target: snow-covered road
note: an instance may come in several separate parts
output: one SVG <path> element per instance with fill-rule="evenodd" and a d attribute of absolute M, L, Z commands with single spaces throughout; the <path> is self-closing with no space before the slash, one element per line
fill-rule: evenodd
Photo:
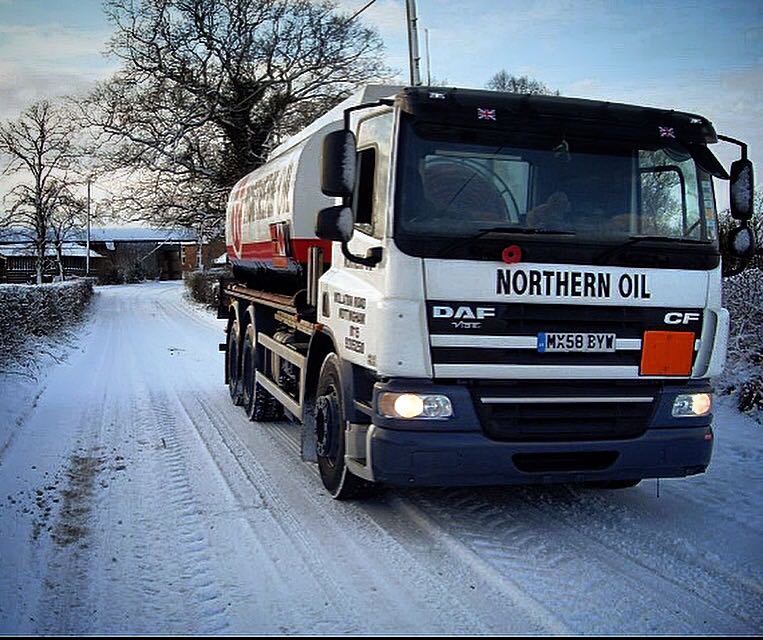
<path fill-rule="evenodd" d="M 313 466 L 300 461 L 298 431 L 292 424 L 253 424 L 231 403 L 222 381 L 221 322 L 183 300 L 178 282 L 98 288 L 91 319 L 83 328 L 76 349 L 38 384 L 25 386 L 0 377 L 0 633 L 586 633 L 760 634 L 763 630 L 763 427 L 721 405 L 716 416 L 716 453 L 707 475 L 659 484 L 649 480 L 630 490 L 604 492 L 573 487 L 389 490 L 364 503 L 337 503 L 325 494 Z"/>

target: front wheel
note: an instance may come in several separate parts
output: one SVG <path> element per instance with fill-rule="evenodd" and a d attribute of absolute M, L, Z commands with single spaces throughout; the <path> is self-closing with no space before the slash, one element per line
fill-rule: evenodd
<path fill-rule="evenodd" d="M 339 500 L 362 497 L 371 492 L 373 485 L 352 474 L 347 468 L 344 460 L 346 420 L 344 409 L 343 392 L 337 355 L 332 353 L 326 357 L 320 371 L 316 398 L 315 415 L 315 423 L 318 465 L 322 482 L 333 498 Z"/>

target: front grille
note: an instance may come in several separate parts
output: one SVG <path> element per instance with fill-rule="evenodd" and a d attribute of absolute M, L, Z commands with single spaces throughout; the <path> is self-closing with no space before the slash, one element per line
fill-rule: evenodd
<path fill-rule="evenodd" d="M 695 313 L 699 319 L 680 326 L 680 330 L 692 332 L 698 340 L 702 331 L 702 310 L 653 307 L 562 305 L 520 303 L 428 301 L 428 322 L 432 341 L 431 352 L 433 365 L 446 367 L 451 374 L 455 365 L 515 366 L 531 365 L 550 366 L 591 366 L 640 367 L 641 351 L 638 343 L 625 346 L 622 342 L 642 339 L 645 331 L 678 329 L 674 326 L 665 324 L 665 315 L 671 313 Z M 614 334 L 621 343 L 614 352 L 576 352 L 538 351 L 536 341 L 539 333 L 571 333 Z M 514 344 L 504 347 L 495 347 L 487 341 L 501 338 L 514 339 Z M 460 339 L 472 339 L 474 346 L 464 346 Z M 486 339 L 481 345 L 478 341 L 481 337 Z"/>
<path fill-rule="evenodd" d="M 584 365 L 639 366 L 641 359 L 641 351 L 637 349 L 593 353 L 589 352 L 554 352 L 540 353 L 535 349 L 524 349 L 461 347 L 432 347 L 432 359 L 434 364 L 469 364 L 522 365 L 530 364 L 535 365 Z"/>
<path fill-rule="evenodd" d="M 643 435 L 649 424 L 654 408 L 657 389 L 652 385 L 626 385 L 597 388 L 572 385 L 556 387 L 552 393 L 544 393 L 541 385 L 514 385 L 495 388 L 477 387 L 472 390 L 472 397 L 486 436 L 494 440 L 516 442 L 576 442 L 632 439 Z M 631 403 L 628 399 L 649 399 Z"/>

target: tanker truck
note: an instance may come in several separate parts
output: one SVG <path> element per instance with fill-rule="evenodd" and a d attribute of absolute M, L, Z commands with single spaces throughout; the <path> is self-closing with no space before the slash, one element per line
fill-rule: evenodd
<path fill-rule="evenodd" d="M 427 486 L 574 483 L 613 488 L 632 486 L 645 478 L 682 477 L 706 471 L 714 439 L 711 378 L 723 368 L 729 322 L 721 301 L 722 266 L 742 265 L 755 251 L 751 228 L 753 171 L 743 142 L 717 134 L 707 118 L 689 113 L 600 101 L 450 88 L 368 85 L 272 151 L 268 161 L 234 185 L 227 206 L 226 241 L 233 277 L 221 282 L 220 317 L 227 318 L 225 377 L 231 397 L 261 429 L 276 419 L 300 424 L 303 460 L 317 464 L 325 488 L 336 500 L 360 496 L 376 485 Z M 721 248 L 713 179 L 730 180 L 731 212 L 736 224 Z M 721 140 L 742 147 L 728 174 L 709 147 Z"/>

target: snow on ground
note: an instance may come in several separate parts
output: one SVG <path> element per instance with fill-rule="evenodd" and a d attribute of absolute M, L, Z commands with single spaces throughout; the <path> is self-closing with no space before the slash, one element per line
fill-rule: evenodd
<path fill-rule="evenodd" d="M 598 491 L 572 487 L 388 490 L 365 503 L 337 503 L 325 495 L 313 466 L 300 462 L 298 432 L 292 424 L 253 424 L 230 402 L 222 381 L 221 322 L 184 300 L 178 282 L 98 288 L 91 317 L 66 361 L 51 367 L 42 382 L 0 381 L 0 633 L 480 633 L 760 634 L 763 624 L 763 428 L 721 402 L 716 415 L 716 451 L 707 475 L 659 483 L 649 480 L 628 491 Z"/>

